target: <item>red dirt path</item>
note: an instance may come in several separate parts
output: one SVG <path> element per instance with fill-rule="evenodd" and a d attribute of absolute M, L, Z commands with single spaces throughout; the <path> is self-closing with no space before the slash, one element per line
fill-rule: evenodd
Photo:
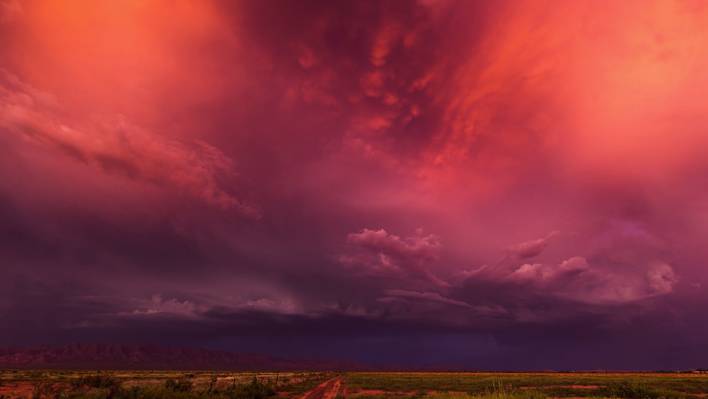
<path fill-rule="evenodd" d="M 342 378 L 333 378 L 322 383 L 316 387 L 309 391 L 303 394 L 300 399 L 335 399 L 341 387 L 342 383 Z"/>

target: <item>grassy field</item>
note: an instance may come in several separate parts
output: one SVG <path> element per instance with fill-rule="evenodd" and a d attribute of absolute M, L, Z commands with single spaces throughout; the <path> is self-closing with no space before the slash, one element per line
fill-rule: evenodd
<path fill-rule="evenodd" d="M 342 382 L 337 391 L 328 393 L 332 398 L 343 399 L 524 399 L 576 398 L 672 399 L 689 399 L 708 398 L 708 374 L 678 373 L 484 373 L 376 372 L 334 373 L 316 372 L 246 373 L 242 372 L 112 371 L 92 372 L 82 371 L 0 370 L 0 399 L 17 398 L 70 398 L 115 399 L 130 398 L 181 399 L 204 398 L 243 399 L 323 399 L 322 392 L 311 390 L 324 382 L 335 378 Z"/>
<path fill-rule="evenodd" d="M 653 399 L 663 398 L 672 399 L 686 399 L 706 396 L 708 392 L 708 374 L 648 373 L 349 373 L 346 380 L 350 396 L 356 396 L 359 391 L 368 396 L 374 395 L 383 398 L 389 398 L 399 396 L 410 396 L 410 392 L 416 392 L 417 396 L 441 399 L 456 399 L 478 397 L 551 398 L 568 398 L 591 397 L 614 398 Z"/>
<path fill-rule="evenodd" d="M 256 372 L 154 371 L 102 371 L 10 370 L 0 371 L 0 399 L 19 398 L 89 398 L 93 399 L 152 398 L 184 398 L 265 399 L 270 397 L 286 399 L 298 397 L 319 384 L 333 377 L 333 373 L 313 372 L 288 372 L 272 373 Z"/>

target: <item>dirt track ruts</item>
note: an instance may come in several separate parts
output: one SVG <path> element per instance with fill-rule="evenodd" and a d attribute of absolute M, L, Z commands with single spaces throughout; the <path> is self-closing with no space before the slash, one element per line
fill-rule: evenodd
<path fill-rule="evenodd" d="M 309 391 L 303 394 L 300 399 L 334 399 L 336 398 L 342 384 L 342 379 L 338 377 L 326 381 Z"/>

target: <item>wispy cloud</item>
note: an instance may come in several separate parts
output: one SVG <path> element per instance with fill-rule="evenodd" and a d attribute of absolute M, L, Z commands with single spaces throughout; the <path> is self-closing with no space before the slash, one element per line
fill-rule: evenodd
<path fill-rule="evenodd" d="M 250 217 L 258 217 L 258 209 L 239 200 L 221 185 L 220 179 L 234 174 L 234 161 L 216 148 L 203 141 L 196 141 L 189 145 L 132 124 L 119 115 L 110 118 L 78 119 L 68 116 L 55 96 L 38 90 L 6 71 L 0 71 L 0 125 L 6 132 L 16 135 L 18 140 L 27 140 L 37 145 L 51 149 L 106 173 L 119 175 L 151 184 L 168 186 L 179 192 L 201 199 L 208 204 L 225 210 L 232 209 Z"/>

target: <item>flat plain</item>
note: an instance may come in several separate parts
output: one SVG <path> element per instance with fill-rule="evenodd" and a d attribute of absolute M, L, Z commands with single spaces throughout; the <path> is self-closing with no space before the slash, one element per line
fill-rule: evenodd
<path fill-rule="evenodd" d="M 508 399 L 603 398 L 634 399 L 696 399 L 708 397 L 708 374 L 697 372 L 675 373 L 612 373 L 590 372 L 496 373 L 488 372 L 279 372 L 151 371 L 80 371 L 36 370 L 0 370 L 0 399 L 19 398 L 89 398 L 93 399 L 150 398 L 204 399 L 213 398 L 236 399 Z"/>

